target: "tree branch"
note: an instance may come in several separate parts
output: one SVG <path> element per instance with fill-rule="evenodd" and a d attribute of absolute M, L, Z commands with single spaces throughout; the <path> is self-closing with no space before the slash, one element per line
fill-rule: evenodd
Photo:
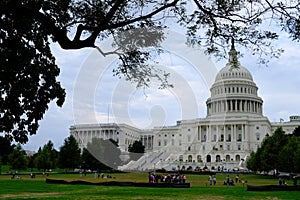
<path fill-rule="evenodd" d="M 150 13 L 146 15 L 135 18 L 135 19 L 124 21 L 114 24 L 108 26 L 107 29 L 113 29 L 125 26 L 131 24 L 135 23 L 136 22 L 151 18 L 152 17 L 155 15 L 168 8 L 176 5 L 179 1 L 180 0 L 174 0 L 174 1 L 168 4 L 166 4 Z"/>
<path fill-rule="evenodd" d="M 105 20 L 106 21 L 110 21 L 113 17 L 117 10 L 119 10 L 121 5 L 126 2 L 123 0 L 117 0 L 116 2 L 108 12 L 106 15 Z"/>
<path fill-rule="evenodd" d="M 112 19 L 114 13 L 118 10 L 120 5 L 125 2 L 122 0 L 118 0 L 110 10 L 106 18 L 106 24 L 104 24 L 100 27 L 85 26 L 81 24 L 78 25 L 74 39 L 70 40 L 67 36 L 67 31 L 63 30 L 56 26 L 54 22 L 52 21 L 50 17 L 46 16 L 42 13 L 38 12 L 38 17 L 41 23 L 45 25 L 45 26 L 50 32 L 53 36 L 55 40 L 60 44 L 61 48 L 66 49 L 78 49 L 86 47 L 95 47 L 95 41 L 100 32 L 106 30 L 113 29 L 125 26 L 140 21 L 150 18 L 164 10 L 168 8 L 176 5 L 179 0 L 175 0 L 172 2 L 164 5 L 150 13 L 143 16 L 138 17 L 131 20 L 124 21 L 114 24 L 109 25 L 108 20 Z M 83 40 L 79 40 L 81 35 L 84 30 L 90 31 L 91 35 L 87 38 Z"/>

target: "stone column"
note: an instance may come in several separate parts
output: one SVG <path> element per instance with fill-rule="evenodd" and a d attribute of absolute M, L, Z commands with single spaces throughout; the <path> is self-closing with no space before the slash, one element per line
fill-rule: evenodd
<path fill-rule="evenodd" d="M 209 137 L 210 127 L 208 124 L 206 128 L 207 128 L 206 131 L 207 129 L 206 134 L 206 142 L 209 141 Z"/>
<path fill-rule="evenodd" d="M 234 130 L 234 126 L 235 125 L 231 124 L 231 130 L 230 132 L 231 138 L 230 137 L 231 141 L 233 140 Z"/>
<path fill-rule="evenodd" d="M 152 134 L 151 139 L 151 149 L 153 149 L 154 141 L 154 136 Z"/>
<path fill-rule="evenodd" d="M 234 141 L 237 137 L 237 124 L 236 124 L 232 127 L 234 127 L 232 140 Z"/>
<path fill-rule="evenodd" d="M 243 100 L 240 100 L 240 112 L 243 112 Z"/>
<path fill-rule="evenodd" d="M 245 124 L 244 126 L 243 139 L 244 141 L 249 138 L 247 136 L 248 131 L 247 133 L 248 125 Z"/>
<path fill-rule="evenodd" d="M 219 126 L 217 124 L 216 129 L 216 141 L 214 142 L 218 141 L 219 137 Z"/>
<path fill-rule="evenodd" d="M 237 104 L 238 106 L 238 103 L 236 99 L 235 101 L 235 111 L 238 111 L 237 107 L 238 108 Z"/>
<path fill-rule="evenodd" d="M 202 129 L 200 124 L 199 128 L 200 138 L 200 142 L 202 139 Z"/>
<path fill-rule="evenodd" d="M 211 114 L 210 113 L 209 109 L 210 103 L 208 103 L 207 108 L 207 115 Z"/>

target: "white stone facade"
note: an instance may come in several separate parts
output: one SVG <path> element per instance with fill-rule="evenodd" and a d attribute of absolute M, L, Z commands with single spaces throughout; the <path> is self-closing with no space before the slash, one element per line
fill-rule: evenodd
<path fill-rule="evenodd" d="M 120 169 L 134 170 L 142 170 L 163 167 L 169 169 L 185 166 L 194 168 L 206 166 L 208 167 L 232 169 L 238 167 L 245 167 L 245 161 L 252 151 L 256 151 L 266 135 L 271 135 L 278 126 L 282 126 L 286 133 L 290 134 L 296 127 L 300 125 L 300 116 L 291 116 L 289 122 L 271 123 L 267 117 L 263 116 L 263 101 L 257 94 L 258 88 L 254 82 L 251 73 L 237 61 L 235 48 L 229 52 L 229 62 L 217 75 L 214 83 L 211 88 L 211 97 L 206 101 L 207 109 L 207 117 L 199 119 L 177 121 L 176 126 L 156 127 L 150 130 L 141 130 L 125 124 L 91 124 L 87 125 L 83 124 L 71 126 L 70 130 L 70 134 L 75 136 L 81 148 L 86 147 L 87 143 L 94 137 L 106 139 L 111 138 L 118 141 L 120 149 L 125 152 L 127 151 L 129 144 L 136 140 L 141 140 L 146 149 L 146 153 L 141 159 L 136 162 L 132 162 Z"/>

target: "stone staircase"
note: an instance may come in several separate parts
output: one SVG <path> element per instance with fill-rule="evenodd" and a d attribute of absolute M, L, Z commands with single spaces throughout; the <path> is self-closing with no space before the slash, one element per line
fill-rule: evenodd
<path fill-rule="evenodd" d="M 136 161 L 132 160 L 128 163 L 126 165 L 120 166 L 119 165 L 118 170 L 125 171 L 147 171 L 156 169 L 161 168 L 159 164 L 161 161 L 167 159 L 170 155 L 171 154 L 164 151 L 157 151 L 155 152 L 148 152 L 146 153 L 140 158 Z"/>

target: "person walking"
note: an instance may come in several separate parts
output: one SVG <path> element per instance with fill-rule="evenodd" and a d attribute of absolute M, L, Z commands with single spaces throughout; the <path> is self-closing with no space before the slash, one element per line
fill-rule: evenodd
<path fill-rule="evenodd" d="M 217 181 L 216 176 L 214 176 L 213 179 L 213 185 L 215 186 Z"/>
<path fill-rule="evenodd" d="M 209 179 L 210 185 L 212 185 L 213 179 L 211 175 L 210 174 Z"/>

